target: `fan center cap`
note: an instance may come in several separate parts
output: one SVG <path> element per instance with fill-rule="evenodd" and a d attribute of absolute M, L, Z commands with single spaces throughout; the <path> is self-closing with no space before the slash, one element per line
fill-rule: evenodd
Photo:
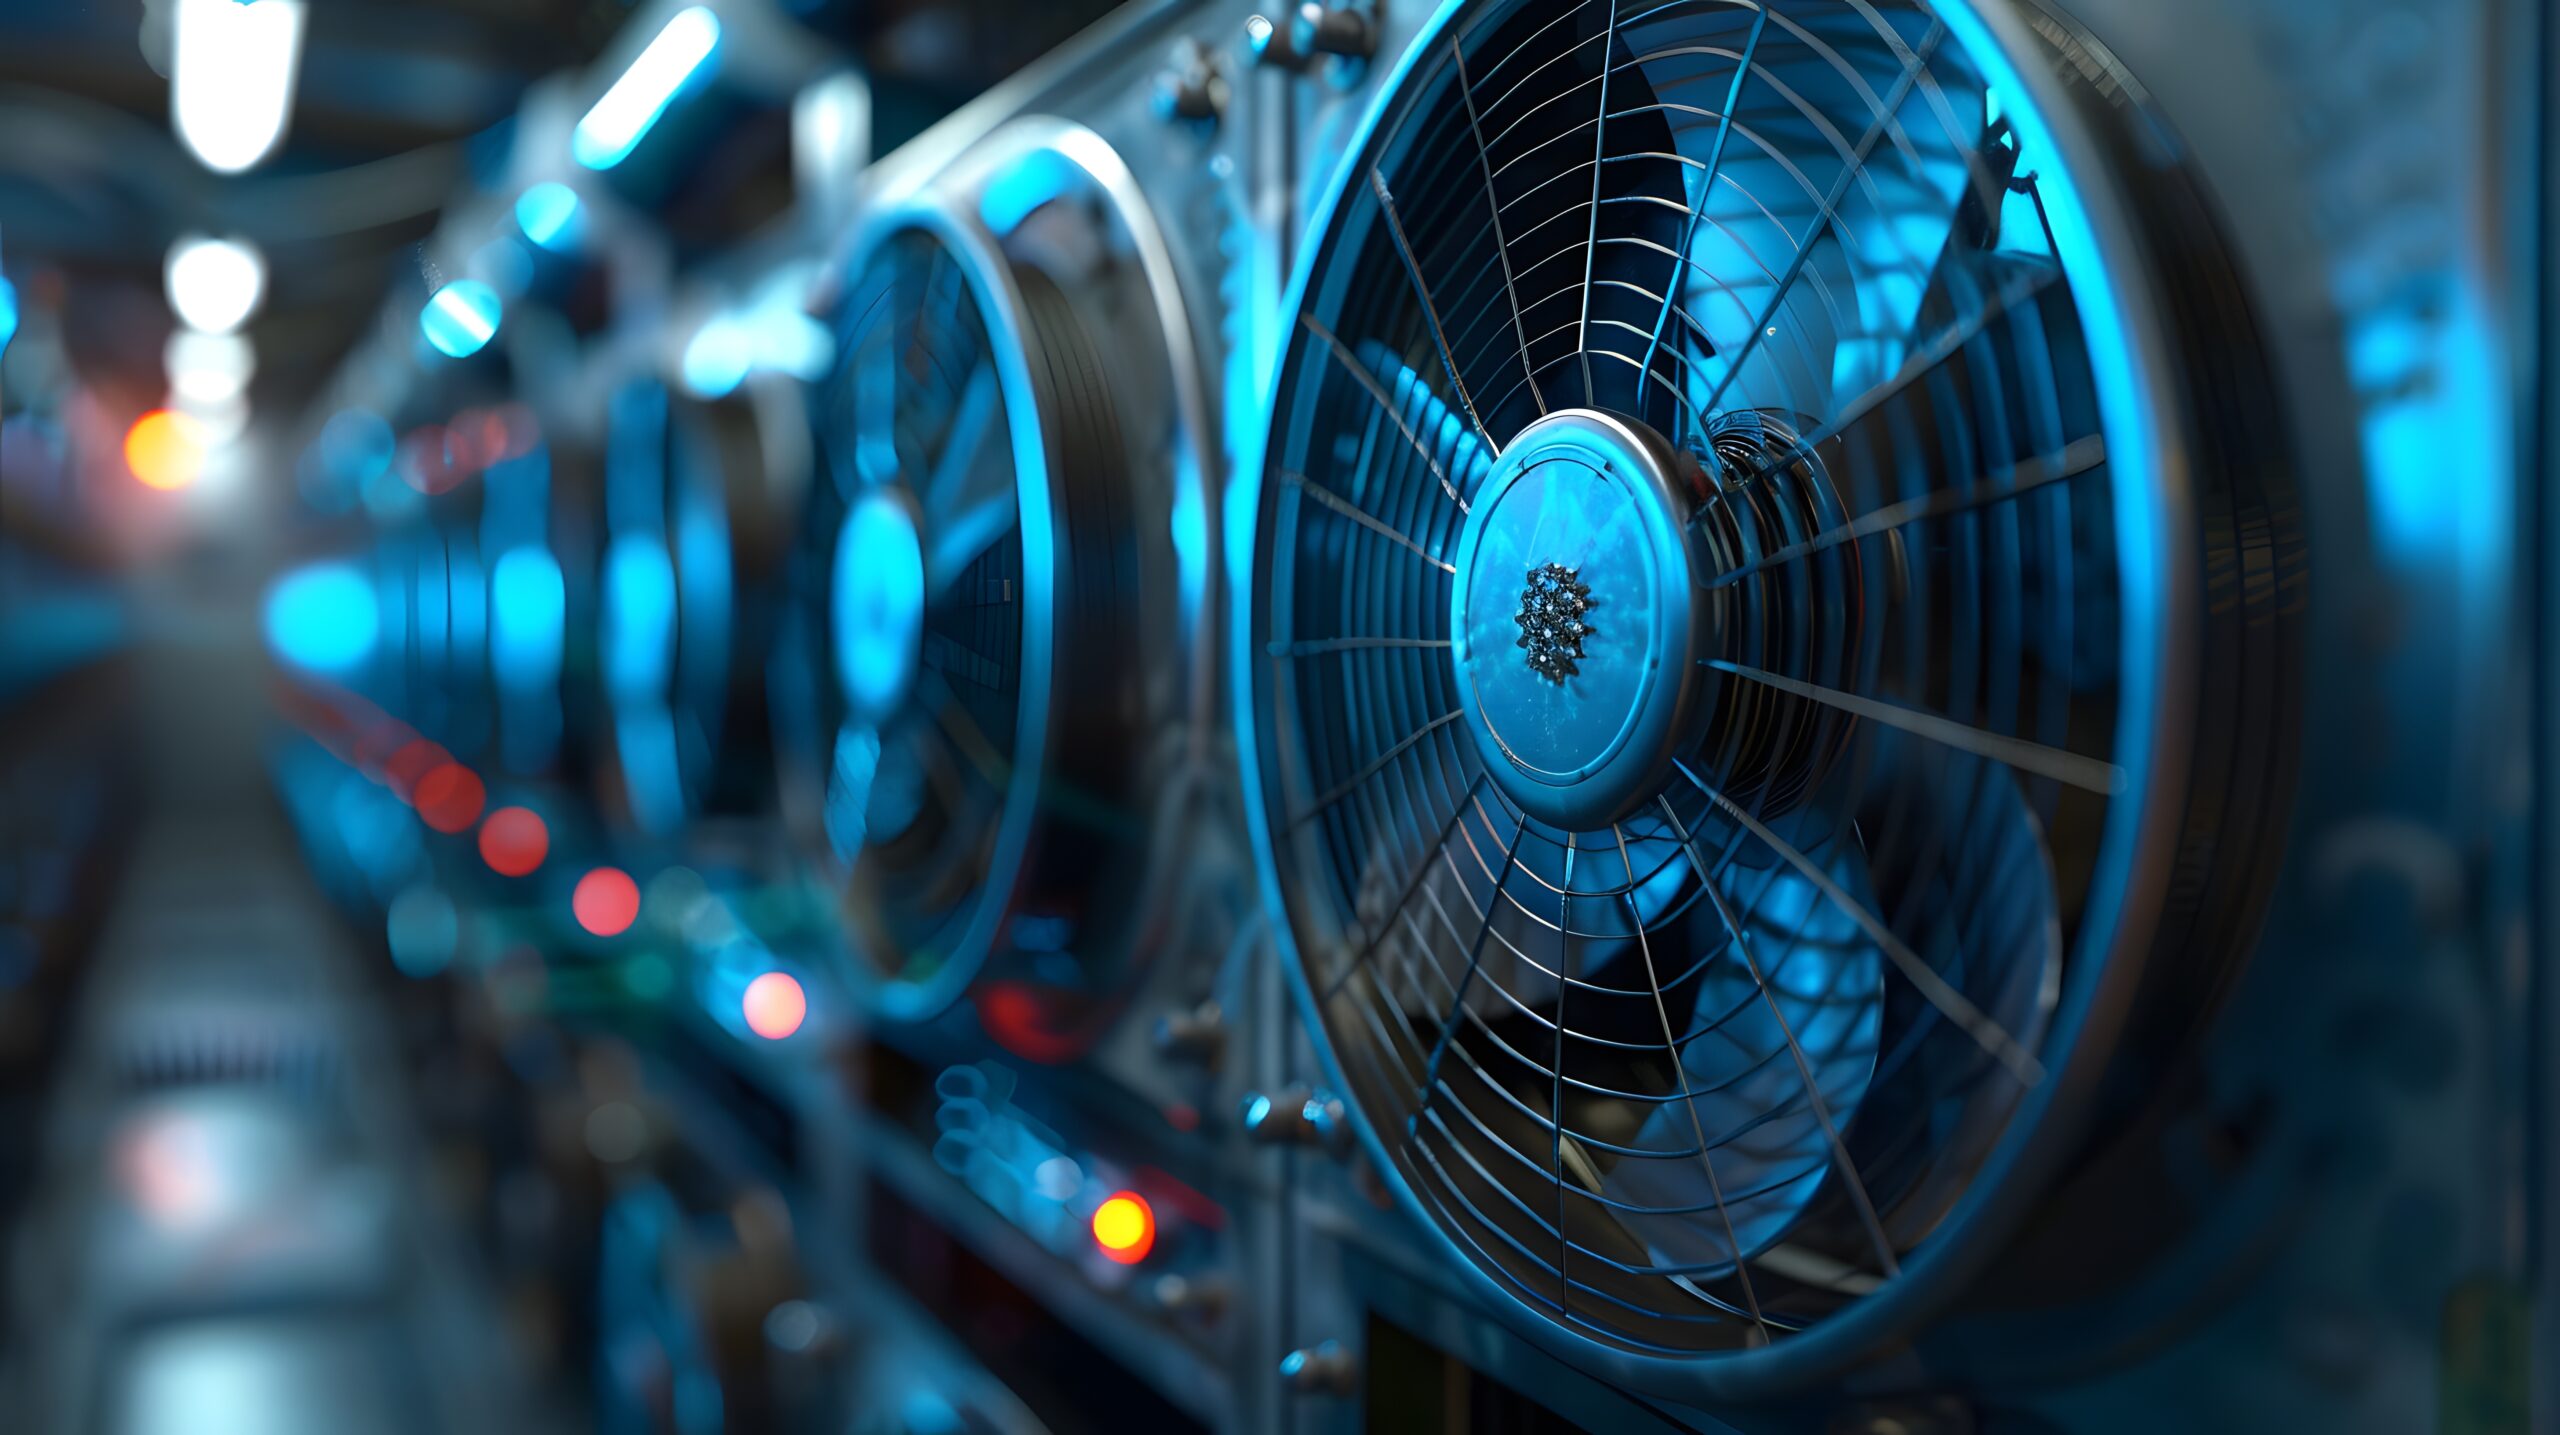
<path fill-rule="evenodd" d="M 1672 447 L 1645 424 L 1596 410 L 1565 410 L 1543 417 L 1514 438 L 1475 497 L 1456 550 L 1451 633 L 1461 711 L 1496 781 L 1524 812 L 1575 831 L 1606 827 L 1647 801 L 1667 777 L 1700 687 L 1693 656 L 1705 625 L 1705 597 L 1693 579 L 1684 532 L 1692 503 Z"/>
<path fill-rule="evenodd" d="M 830 616 L 837 675 L 847 701 L 862 721 L 875 724 L 886 718 L 905 697 L 918 665 L 925 612 L 926 587 L 921 535 L 911 506 L 892 490 L 875 488 L 856 500 L 846 515 L 833 557 L 830 590 Z"/>

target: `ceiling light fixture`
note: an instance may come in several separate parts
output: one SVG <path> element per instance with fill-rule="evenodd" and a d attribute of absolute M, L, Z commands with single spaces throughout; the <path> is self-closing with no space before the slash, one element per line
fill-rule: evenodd
<path fill-rule="evenodd" d="M 206 167 L 223 174 L 248 170 L 271 153 L 284 132 L 289 117 L 306 15 L 302 0 L 178 0 L 174 21 L 175 43 L 171 76 L 172 120 L 179 137 Z"/>

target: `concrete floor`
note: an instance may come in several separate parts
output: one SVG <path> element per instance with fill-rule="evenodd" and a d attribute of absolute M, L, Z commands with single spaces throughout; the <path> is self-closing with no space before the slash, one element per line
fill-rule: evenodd
<path fill-rule="evenodd" d="M 95 948 L 88 953 L 46 1108 L 36 1181 L 12 1238 L 11 1346 L 0 1369 L 0 1425 L 30 1435 L 381 1435 L 457 1431 L 503 1435 L 540 1426 L 474 1250 L 433 1199 L 423 1140 L 389 1025 L 357 944 L 312 884 L 267 780 L 261 748 L 270 731 L 253 580 L 247 564 L 154 564 L 131 597 L 138 635 L 129 686 L 142 803 Z"/>

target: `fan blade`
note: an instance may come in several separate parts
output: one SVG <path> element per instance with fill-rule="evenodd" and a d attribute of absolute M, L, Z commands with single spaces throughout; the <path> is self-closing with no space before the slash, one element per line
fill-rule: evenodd
<path fill-rule="evenodd" d="M 827 837 L 838 860 L 849 867 L 858 859 L 868 836 L 869 809 L 883 749 L 878 731 L 867 723 L 847 722 L 837 733 L 829 776 L 824 818 Z"/>

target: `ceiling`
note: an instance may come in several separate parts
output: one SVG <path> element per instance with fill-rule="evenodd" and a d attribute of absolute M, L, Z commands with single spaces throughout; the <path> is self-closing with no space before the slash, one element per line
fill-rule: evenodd
<path fill-rule="evenodd" d="M 291 123 L 278 151 L 243 176 L 214 175 L 183 149 L 170 129 L 166 63 L 171 0 L 0 0 L 0 259 L 19 286 L 62 311 L 68 353 L 81 384 L 130 413 L 157 402 L 166 389 L 160 357 L 171 323 L 161 299 L 161 264 L 171 240 L 191 232 L 247 237 L 266 254 L 269 277 L 264 307 L 246 330 L 259 360 L 251 398 L 258 413 L 291 412 L 315 393 L 376 320 L 389 287 L 423 269 L 422 245 L 449 201 L 504 162 L 512 118 L 537 80 L 593 63 L 632 18 L 636 0 L 310 0 Z M 860 57 L 873 82 L 876 136 L 892 143 L 1060 41 L 1108 8 L 1111 0 L 775 0 L 776 6 Z"/>
<path fill-rule="evenodd" d="M 544 75 L 590 61 L 629 14 L 617 0 L 411 0 L 398 4 L 311 0 L 293 117 L 280 150 L 247 175 L 224 177 L 201 168 L 171 133 L 166 65 L 169 0 L 0 0 L 0 195 L 0 254 L 23 286 L 33 275 L 63 303 L 82 380 L 108 393 L 149 394 L 160 345 L 169 321 L 156 302 L 167 244 L 187 231 L 244 235 L 265 250 L 270 274 L 266 306 L 247 331 L 261 360 L 253 400 L 310 392 L 373 320 L 383 290 L 516 108 L 526 87 Z"/>

